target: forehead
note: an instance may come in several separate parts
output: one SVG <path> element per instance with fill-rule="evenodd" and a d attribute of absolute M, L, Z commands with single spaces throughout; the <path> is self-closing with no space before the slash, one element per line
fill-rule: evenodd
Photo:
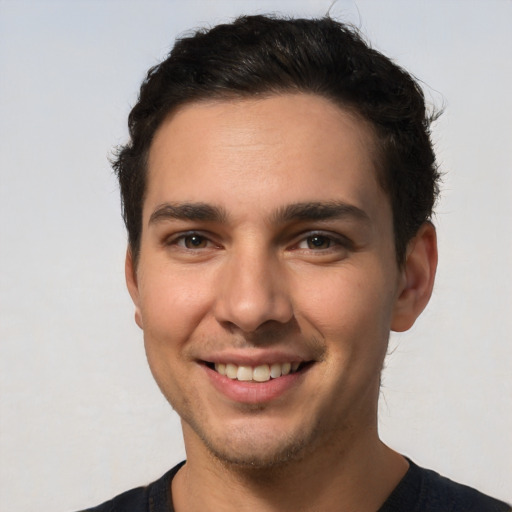
<path fill-rule="evenodd" d="M 188 104 L 170 115 L 157 130 L 149 153 L 146 198 L 143 215 L 146 219 L 155 206 L 167 202 L 204 202 L 221 206 L 225 209 L 250 208 L 253 214 L 282 207 L 284 203 L 315 201 L 344 201 L 378 215 L 378 209 L 388 209 L 387 200 L 378 184 L 375 161 L 376 145 L 371 125 L 352 112 L 342 109 L 327 99 L 312 94 L 282 94 L 259 99 L 224 100 Z"/>

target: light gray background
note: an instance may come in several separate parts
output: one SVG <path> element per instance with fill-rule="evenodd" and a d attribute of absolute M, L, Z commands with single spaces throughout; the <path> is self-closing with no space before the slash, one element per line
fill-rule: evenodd
<path fill-rule="evenodd" d="M 102 501 L 123 490 L 153 480 L 184 456 L 178 419 L 161 396 L 147 369 L 140 333 L 133 323 L 132 307 L 124 285 L 123 267 L 125 236 L 119 213 L 118 189 L 106 159 L 112 146 L 126 140 L 126 118 L 146 69 L 165 55 L 175 36 L 192 27 L 224 21 L 241 12 L 276 12 L 317 17 L 327 12 L 331 1 L 51 1 L 0 1 L 0 357 L 0 509 L 12 511 L 73 510 Z M 428 99 L 447 108 L 434 130 L 439 159 L 446 176 L 436 219 L 441 257 L 437 285 L 430 306 L 410 333 L 393 337 L 383 381 L 380 430 L 384 440 L 417 462 L 512 502 L 512 338 L 511 270 L 512 256 L 512 99 L 512 2 L 507 0 L 455 1 L 337 1 L 331 15 L 358 24 L 374 44 L 425 82 Z"/>

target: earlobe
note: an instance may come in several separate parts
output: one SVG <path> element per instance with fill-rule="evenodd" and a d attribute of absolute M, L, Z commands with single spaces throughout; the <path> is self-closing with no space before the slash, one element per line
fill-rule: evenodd
<path fill-rule="evenodd" d="M 140 328 L 143 329 L 143 325 L 141 312 L 139 304 L 139 292 L 137 276 L 135 265 L 130 247 L 129 246 L 126 253 L 125 266 L 125 277 L 128 290 L 134 304 L 135 308 L 135 321 Z"/>
<path fill-rule="evenodd" d="M 437 265 L 437 240 L 435 228 L 429 221 L 421 226 L 416 235 L 409 243 L 405 262 L 402 272 L 402 283 L 394 309 L 391 326 L 392 330 L 399 332 L 409 330 L 428 303 L 432 293 Z"/>

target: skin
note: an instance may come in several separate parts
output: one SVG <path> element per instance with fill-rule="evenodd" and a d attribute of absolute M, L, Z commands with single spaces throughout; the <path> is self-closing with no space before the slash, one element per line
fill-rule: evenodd
<path fill-rule="evenodd" d="M 262 99 L 192 103 L 171 114 L 158 130 L 150 150 L 140 255 L 136 269 L 128 250 L 126 268 L 127 284 L 136 308 L 135 319 L 143 331 L 149 366 L 164 395 L 181 417 L 188 460 L 172 483 L 176 510 L 340 510 L 340 505 L 362 511 L 377 510 L 407 470 L 407 461 L 381 443 L 377 431 L 377 407 L 380 375 L 390 330 L 408 330 L 428 302 L 432 289 L 437 259 L 434 228 L 427 222 L 409 245 L 405 266 L 399 269 L 396 263 L 390 202 L 376 180 L 374 141 L 371 127 L 360 118 L 315 95 L 285 94 Z M 266 361 L 296 361 L 308 364 L 277 392 L 259 392 L 271 386 L 252 383 L 230 395 L 234 380 L 217 385 L 219 375 L 204 363 L 221 362 L 256 365 Z"/>

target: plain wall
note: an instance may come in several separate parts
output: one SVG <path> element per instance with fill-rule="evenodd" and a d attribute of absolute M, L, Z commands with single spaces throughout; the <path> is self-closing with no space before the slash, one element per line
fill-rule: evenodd
<path fill-rule="evenodd" d="M 179 420 L 160 394 L 145 361 L 141 333 L 133 322 L 133 308 L 125 290 L 123 269 L 126 238 L 121 220 L 117 186 L 106 158 L 114 145 L 126 141 L 126 118 L 147 68 L 163 57 L 177 35 L 188 29 L 228 20 L 239 13 L 274 12 L 307 16 L 324 16 L 332 1 L 85 1 L 3 0 L 0 5 L 0 509 L 19 511 L 45 510 L 66 511 L 91 506 L 133 486 L 148 483 L 184 457 Z M 383 378 L 380 430 L 385 441 L 420 464 L 512 502 L 512 308 L 511 299 L 512 277 L 512 94 L 512 1 L 362 1 L 357 2 L 339 1 L 331 8 L 332 16 L 358 24 L 374 45 L 423 80 L 428 101 L 445 106 L 445 113 L 433 128 L 439 160 L 446 175 L 435 221 L 439 234 L 440 262 L 437 285 L 429 307 L 411 331 L 392 338 Z"/>

